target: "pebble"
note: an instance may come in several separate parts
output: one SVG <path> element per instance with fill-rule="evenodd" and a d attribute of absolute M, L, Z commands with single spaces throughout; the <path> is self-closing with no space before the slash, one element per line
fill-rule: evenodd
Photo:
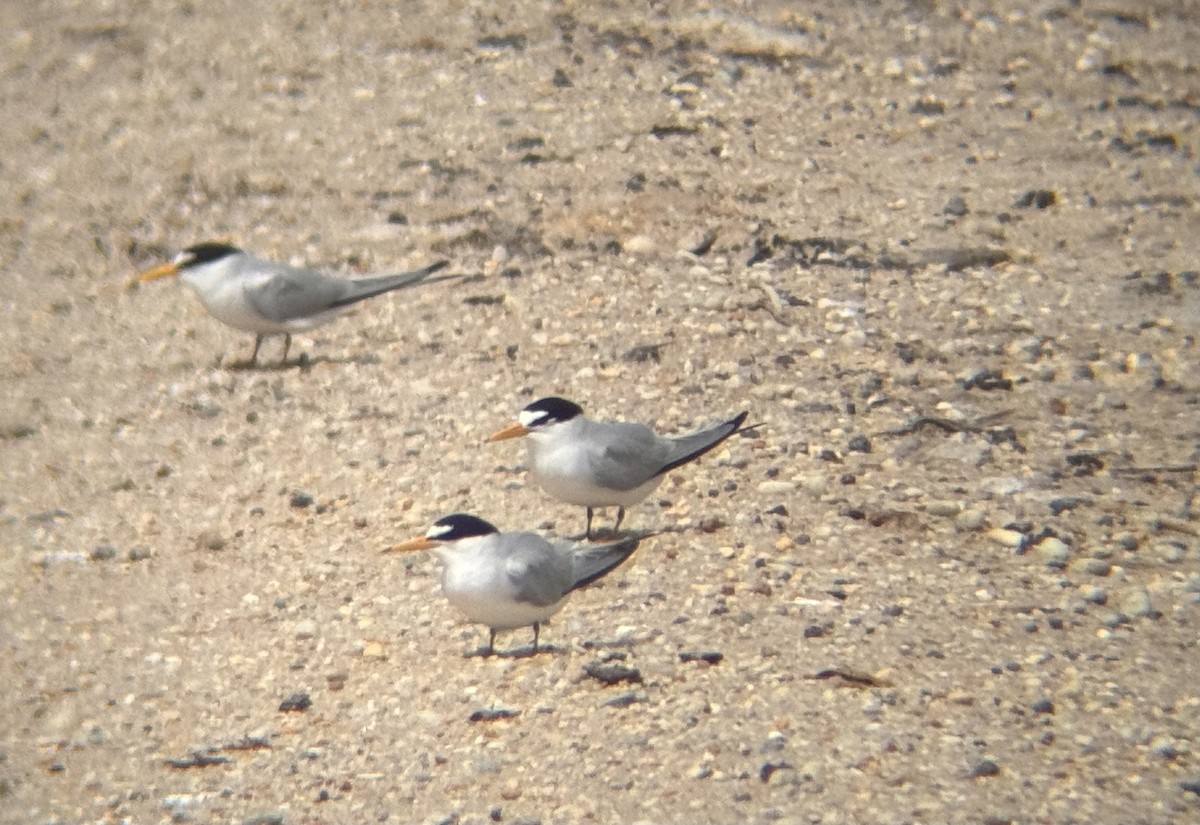
<path fill-rule="evenodd" d="M 1058 569 L 1065 567 L 1070 556 L 1070 546 L 1057 537 L 1048 537 L 1037 545 L 1037 553 L 1047 567 Z"/>
<path fill-rule="evenodd" d="M 1098 618 L 1102 626 L 1109 628 L 1115 628 L 1121 625 L 1129 622 L 1129 617 L 1126 615 L 1117 611 L 1104 611 Z"/>
<path fill-rule="evenodd" d="M 306 640 L 315 637 L 317 628 L 316 623 L 313 619 L 300 619 L 295 626 L 295 639 Z"/>
<path fill-rule="evenodd" d="M 657 249 L 657 245 L 653 239 L 645 235 L 636 235 L 627 239 L 622 245 L 622 249 L 627 253 L 635 255 L 647 255 L 652 253 Z"/>
<path fill-rule="evenodd" d="M 312 704 L 311 697 L 306 693 L 299 692 L 291 695 L 280 704 L 279 709 L 280 712 L 302 712 L 308 710 Z"/>
<path fill-rule="evenodd" d="M 850 439 L 847 445 L 848 452 L 854 452 L 871 453 L 871 445 L 869 439 L 865 436 L 860 434 L 855 436 Z"/>
<path fill-rule="evenodd" d="M 1146 617 L 1155 615 L 1150 595 L 1145 588 L 1138 588 L 1127 594 L 1121 601 L 1121 611 L 1131 617 Z"/>
<path fill-rule="evenodd" d="M 1186 750 L 1180 749 L 1176 742 L 1168 737 L 1161 735 L 1153 737 L 1149 743 L 1149 750 L 1157 757 L 1167 760 L 1173 760 L 1186 753 Z"/>
<path fill-rule="evenodd" d="M 780 494 L 792 492 L 796 489 L 796 484 L 791 481 L 774 479 L 761 482 L 758 486 L 758 491 L 767 494 Z"/>
<path fill-rule="evenodd" d="M 116 549 L 110 545 L 103 545 L 93 548 L 90 554 L 91 561 L 106 561 L 115 558 L 116 554 Z"/>
<path fill-rule="evenodd" d="M 987 531 L 988 538 L 997 543 L 1003 546 L 1013 548 L 1019 548 L 1025 540 L 1024 534 L 1014 530 L 1003 528 L 993 528 Z"/>
<path fill-rule="evenodd" d="M 220 551 L 226 546 L 226 542 L 219 532 L 212 530 L 205 530 L 196 536 L 195 544 L 196 548 L 211 551 Z"/>
<path fill-rule="evenodd" d="M 1043 698 L 1034 702 L 1031 706 L 1032 711 L 1039 714 L 1054 714 L 1055 708 L 1053 701 L 1047 698 Z"/>
<path fill-rule="evenodd" d="M 926 511 L 935 516 L 942 517 L 955 517 L 970 511 L 963 511 L 960 502 L 949 500 L 936 500 L 926 503 Z M 978 513 L 982 517 L 982 511 L 972 511 Z"/>
<path fill-rule="evenodd" d="M 1084 571 L 1090 575 L 1101 577 L 1108 576 L 1112 569 L 1112 565 L 1108 562 L 1102 559 L 1096 558 L 1089 558 L 1083 561 Z"/>
<path fill-rule="evenodd" d="M 968 207 L 964 199 L 960 196 L 952 196 L 946 203 L 943 208 L 943 214 L 955 217 L 962 217 L 968 213 Z"/>
<path fill-rule="evenodd" d="M 1108 596 L 1107 592 L 1104 588 L 1093 585 L 1084 585 L 1080 587 L 1080 592 L 1085 601 L 1093 604 L 1102 605 L 1106 604 L 1108 600 Z"/>
<path fill-rule="evenodd" d="M 271 811 L 253 815 L 243 820 L 243 825 L 284 825 L 285 819 L 283 811 Z"/>
<path fill-rule="evenodd" d="M 981 759 L 974 764 L 971 769 L 969 774 L 969 778 L 984 778 L 999 775 L 1000 769 L 997 763 L 990 759 Z"/>
<path fill-rule="evenodd" d="M 1173 564 L 1181 562 L 1187 557 L 1187 549 L 1181 542 L 1173 541 L 1161 541 L 1155 543 L 1153 547 L 1153 553 L 1161 558 L 1166 562 Z"/>
<path fill-rule="evenodd" d="M 958 515 L 955 520 L 955 529 L 961 532 L 971 532 L 981 529 L 986 522 L 987 518 L 985 511 L 979 508 L 969 508 Z"/>
<path fill-rule="evenodd" d="M 1122 532 L 1113 537 L 1115 543 L 1125 551 L 1132 552 L 1137 550 L 1140 543 L 1136 535 L 1131 532 Z"/>
<path fill-rule="evenodd" d="M 641 683 L 642 677 L 638 669 L 618 664 L 608 664 L 590 663 L 584 666 L 584 672 L 590 677 L 607 685 L 614 685 L 622 682 Z"/>

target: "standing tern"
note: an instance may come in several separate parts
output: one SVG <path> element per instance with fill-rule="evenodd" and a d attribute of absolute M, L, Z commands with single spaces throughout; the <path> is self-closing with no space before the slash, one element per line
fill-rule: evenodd
<path fill-rule="evenodd" d="M 590 540 L 594 507 L 619 506 L 614 533 L 619 529 L 626 507 L 643 500 L 660 484 L 667 472 L 697 459 L 740 430 L 748 414 L 744 411 L 728 421 L 684 435 L 660 436 L 642 424 L 599 422 L 588 419 L 579 405 L 560 397 L 547 397 L 525 406 L 516 422 L 487 438 L 491 442 L 526 436 L 531 476 L 547 493 L 565 502 L 587 507 L 585 538 Z"/>
<path fill-rule="evenodd" d="M 141 273 L 138 279 L 142 283 L 176 275 L 191 287 L 209 313 L 227 325 L 256 334 L 254 350 L 248 362 L 241 366 L 256 366 L 259 349 L 265 337 L 274 334 L 286 335 L 281 365 L 286 363 L 292 333 L 313 328 L 329 321 L 358 302 L 400 288 L 452 278 L 457 276 L 427 277 L 448 265 L 448 261 L 440 261 L 417 271 L 352 280 L 327 276 L 317 272 L 252 256 L 229 244 L 208 242 L 188 247 L 170 262 Z"/>
<path fill-rule="evenodd" d="M 425 535 L 388 548 L 386 553 L 432 549 L 443 563 L 442 588 L 446 598 L 472 621 L 489 627 L 489 642 L 482 655 L 493 655 L 496 631 L 532 626 L 534 631 L 532 652 L 538 652 L 540 624 L 560 610 L 571 592 L 601 578 L 626 560 L 637 547 L 642 536 L 633 536 L 607 544 L 575 544 L 568 542 L 551 542 L 532 532 L 499 532 L 495 526 L 475 516 L 461 513 L 445 516 L 434 523 Z"/>

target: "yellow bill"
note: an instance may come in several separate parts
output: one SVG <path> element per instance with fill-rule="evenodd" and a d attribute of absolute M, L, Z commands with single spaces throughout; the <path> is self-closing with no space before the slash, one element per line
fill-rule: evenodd
<path fill-rule="evenodd" d="M 518 422 L 510 425 L 490 436 L 486 441 L 491 442 L 502 441 L 524 436 L 530 433 L 530 429 L 524 425 Z"/>
<path fill-rule="evenodd" d="M 179 267 L 173 263 L 168 263 L 152 268 L 141 273 L 138 277 L 139 282 L 144 283 L 167 277 L 173 277 L 179 274 Z"/>
<path fill-rule="evenodd" d="M 437 542 L 427 537 L 424 536 L 412 539 L 385 549 L 383 552 L 391 553 L 410 552 L 414 551 L 427 550 L 437 546 Z"/>

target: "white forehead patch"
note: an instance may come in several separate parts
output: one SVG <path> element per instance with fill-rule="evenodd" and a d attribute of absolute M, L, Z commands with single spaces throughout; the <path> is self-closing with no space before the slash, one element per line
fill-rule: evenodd
<path fill-rule="evenodd" d="M 523 426 L 529 428 L 545 420 L 548 414 L 543 411 L 538 411 L 522 410 L 518 416 L 518 422 Z"/>
<path fill-rule="evenodd" d="M 453 528 L 452 525 L 441 525 L 435 524 L 429 528 L 426 534 L 426 538 L 433 539 L 443 536 L 451 532 Z"/>

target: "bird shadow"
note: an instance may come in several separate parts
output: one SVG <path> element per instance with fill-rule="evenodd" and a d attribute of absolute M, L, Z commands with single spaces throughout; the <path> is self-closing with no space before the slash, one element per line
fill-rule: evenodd
<path fill-rule="evenodd" d="M 567 648 L 559 645 L 541 644 L 535 649 L 532 645 L 503 650 L 489 649 L 486 645 L 463 653 L 463 658 L 482 658 L 519 659 L 532 658 L 541 654 L 562 655 L 569 652 Z"/>
<path fill-rule="evenodd" d="M 622 531 L 609 528 L 593 531 L 590 538 L 584 533 L 570 535 L 566 537 L 569 541 L 586 542 L 594 544 L 607 543 L 623 539 L 636 538 L 640 541 L 662 534 L 673 533 L 681 534 L 688 532 L 688 528 L 674 525 L 669 525 L 654 529 L 642 530 L 630 530 Z"/>
<path fill-rule="evenodd" d="M 378 365 L 383 362 L 377 355 L 371 354 L 352 355 L 341 357 L 322 355 L 310 356 L 305 352 L 295 358 L 266 363 L 243 361 L 234 361 L 223 364 L 223 359 L 219 359 L 217 366 L 233 372 L 259 372 L 263 373 L 282 372 L 295 369 L 306 373 L 319 364 L 354 364 L 366 366 Z"/>

